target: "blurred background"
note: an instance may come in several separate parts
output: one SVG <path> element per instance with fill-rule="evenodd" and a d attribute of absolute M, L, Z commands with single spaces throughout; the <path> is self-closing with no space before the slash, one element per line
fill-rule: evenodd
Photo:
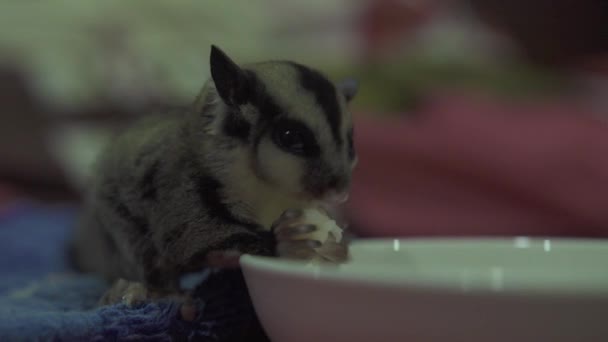
<path fill-rule="evenodd" d="M 33 202 L 51 206 L 79 203 L 91 162 L 112 132 L 138 117 L 157 109 L 190 103 L 209 74 L 208 59 L 210 45 L 215 43 L 240 63 L 269 59 L 290 59 L 319 68 L 335 79 L 355 76 L 362 86 L 351 108 L 357 122 L 355 139 L 361 160 L 354 179 L 352 199 L 346 212 L 354 232 L 363 236 L 398 235 L 574 235 L 597 236 L 608 234 L 608 131 L 605 121 L 608 111 L 608 2 L 600 0 L 573 1 L 565 0 L 442 0 L 176 1 L 157 0 L 85 2 L 74 0 L 59 0 L 51 2 L 4 1 L 0 7 L 0 214 L 16 203 Z"/>

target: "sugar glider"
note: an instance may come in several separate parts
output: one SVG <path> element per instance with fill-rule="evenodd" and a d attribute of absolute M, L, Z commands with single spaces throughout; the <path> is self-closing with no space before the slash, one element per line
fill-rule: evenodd
<path fill-rule="evenodd" d="M 316 225 L 302 221 L 303 208 L 309 208 L 329 198 L 336 198 L 348 191 L 352 172 L 357 160 L 353 140 L 353 124 L 347 105 L 357 91 L 357 83 L 349 80 L 335 85 L 317 70 L 291 61 L 267 61 L 239 66 L 217 46 L 211 46 L 210 61 L 211 76 L 191 105 L 184 110 L 168 115 L 146 117 L 118 135 L 103 152 L 95 167 L 81 222 L 70 245 L 71 258 L 81 271 L 97 273 L 116 283 L 119 288 L 136 287 L 159 293 L 179 291 L 179 276 L 206 268 L 219 253 L 234 251 L 252 254 L 306 259 L 314 256 L 321 243 L 313 239 L 296 238 L 316 230 Z M 328 259 L 341 262 L 347 255 L 347 245 L 333 241 L 325 250 Z"/>

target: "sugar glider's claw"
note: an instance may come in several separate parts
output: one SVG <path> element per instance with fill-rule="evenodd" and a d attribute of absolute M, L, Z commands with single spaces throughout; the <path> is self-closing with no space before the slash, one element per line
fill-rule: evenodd
<path fill-rule="evenodd" d="M 294 219 L 299 218 L 303 216 L 303 210 L 299 209 L 288 209 L 281 215 L 280 219 Z"/>
<path fill-rule="evenodd" d="M 278 241 L 277 248 L 277 254 L 282 257 L 290 259 L 311 259 L 317 255 L 315 248 L 318 248 L 322 245 L 321 242 L 314 240 L 296 240 L 290 241 L 288 240 Z"/>
<path fill-rule="evenodd" d="M 298 209 L 289 209 L 282 214 L 278 219 L 278 220 L 273 223 L 271 230 L 276 234 L 283 230 L 292 226 L 300 222 L 303 215 L 303 211 Z"/>
<path fill-rule="evenodd" d="M 317 226 L 310 224 L 298 224 L 300 225 L 288 226 L 281 226 L 281 229 L 275 231 L 275 235 L 278 240 L 292 240 L 302 235 L 311 233 L 317 230 Z"/>
<path fill-rule="evenodd" d="M 273 225 L 272 230 L 276 239 L 276 252 L 279 257 L 291 259 L 310 259 L 316 256 L 315 248 L 321 247 L 321 242 L 308 238 L 307 235 L 317 230 L 317 226 L 303 222 L 304 211 L 300 209 L 290 209 L 285 211 Z"/>

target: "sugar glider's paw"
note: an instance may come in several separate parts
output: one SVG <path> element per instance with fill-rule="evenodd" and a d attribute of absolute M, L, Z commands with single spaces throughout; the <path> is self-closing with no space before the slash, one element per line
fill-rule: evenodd
<path fill-rule="evenodd" d="M 338 263 L 345 262 L 348 258 L 348 250 L 347 245 L 342 238 L 342 231 L 328 215 L 327 213 L 320 210 L 314 209 L 298 210 L 300 209 L 290 209 L 283 213 L 281 217 L 276 221 L 272 228 L 276 238 L 277 242 L 276 250 L 279 257 L 291 259 L 308 260 L 317 260 Z"/>
<path fill-rule="evenodd" d="M 188 300 L 188 296 L 180 293 L 174 293 L 151 290 L 142 283 L 123 279 L 117 279 L 114 283 L 105 293 L 99 301 L 99 305 L 109 305 L 122 303 L 131 307 L 142 303 L 149 300 L 164 298 L 169 298 L 181 301 L 185 301 Z"/>
<path fill-rule="evenodd" d="M 117 279 L 114 283 L 105 293 L 102 297 L 99 302 L 100 305 L 109 305 L 121 303 L 127 304 L 129 306 L 134 306 L 147 300 L 150 294 L 147 288 L 141 282 L 128 281 L 124 279 Z"/>

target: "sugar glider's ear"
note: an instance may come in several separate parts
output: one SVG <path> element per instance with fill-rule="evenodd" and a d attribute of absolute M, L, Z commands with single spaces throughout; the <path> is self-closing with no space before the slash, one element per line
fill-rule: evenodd
<path fill-rule="evenodd" d="M 212 44 L 210 56 L 210 69 L 212 78 L 219 95 L 227 105 L 239 105 L 245 103 L 249 92 L 248 79 L 246 73 L 221 50 L 216 46 Z"/>
<path fill-rule="evenodd" d="M 347 102 L 349 102 L 354 98 L 357 93 L 359 87 L 359 83 L 356 79 L 349 78 L 342 81 L 338 84 L 338 89 L 341 91 L 345 98 Z"/>

